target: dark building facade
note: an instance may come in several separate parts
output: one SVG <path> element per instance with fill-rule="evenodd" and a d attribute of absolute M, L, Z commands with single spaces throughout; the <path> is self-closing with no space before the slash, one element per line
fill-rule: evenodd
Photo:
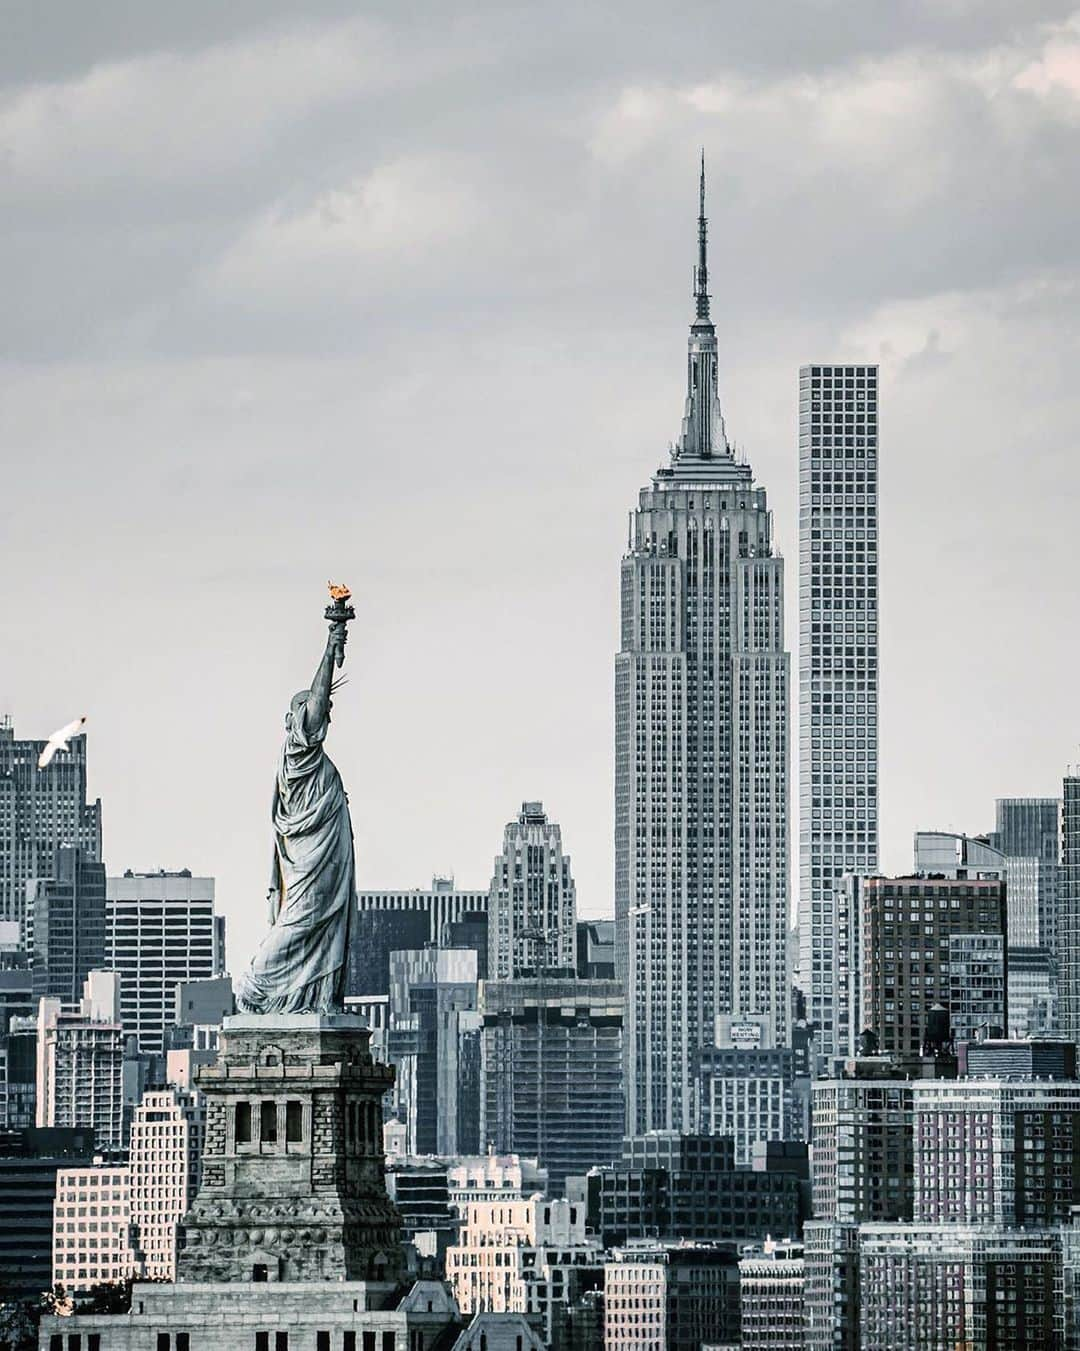
<path fill-rule="evenodd" d="M 577 973 L 581 979 L 615 979 L 615 922 L 607 920 L 579 920 L 576 927 Z"/>
<path fill-rule="evenodd" d="M 419 950 L 429 941 L 430 917 L 422 910 L 400 911 L 361 911 L 354 915 L 349 935 L 349 959 L 348 993 L 354 996 L 388 995 L 390 990 L 390 954 L 395 951 Z"/>
<path fill-rule="evenodd" d="M 558 972 L 539 978 L 485 983 L 482 994 L 481 1065 L 481 1146 L 536 1159 L 548 1171 L 553 1194 L 560 1195 L 567 1175 L 582 1176 L 592 1165 L 619 1157 L 624 1127 L 622 1072 L 623 999 L 616 982 L 580 980 Z"/>
<path fill-rule="evenodd" d="M 35 1299 L 52 1286 L 53 1214 L 57 1171 L 62 1168 L 90 1165 L 94 1156 L 93 1130 L 33 1128 L 0 1133 L 0 1303 Z"/>
<path fill-rule="evenodd" d="M 33 955 L 32 960 L 34 998 L 55 997 L 69 1003 L 78 1003 L 89 971 L 106 969 L 106 879 L 104 865 L 82 848 L 60 848 L 56 851 L 50 877 L 36 879 L 31 883 L 27 904 L 32 910 Z"/>
<path fill-rule="evenodd" d="M 648 1238 L 708 1242 L 722 1235 L 725 1241 L 744 1242 L 757 1241 L 778 1233 L 794 1235 L 801 1230 L 803 1206 L 801 1179 L 790 1171 L 753 1171 L 735 1167 L 733 1141 L 716 1137 L 680 1136 L 667 1133 L 626 1138 L 623 1161 L 615 1167 L 590 1169 L 585 1182 L 589 1225 L 609 1248 Z"/>
<path fill-rule="evenodd" d="M 417 950 L 429 944 L 446 947 L 475 946 L 481 940 L 477 926 L 486 924 L 489 898 L 488 891 L 457 890 L 452 878 L 434 877 L 430 889 L 361 891 L 357 893 L 357 908 L 350 926 L 346 995 L 353 998 L 389 995 L 389 956 L 392 951 Z M 452 926 L 462 924 L 468 927 L 451 940 Z"/>
<path fill-rule="evenodd" d="M 1000 939 L 1002 950 L 1007 933 L 1006 888 L 1004 880 L 916 876 L 900 878 L 869 877 L 862 884 L 862 1024 L 876 1035 L 882 1055 L 918 1057 L 922 1050 L 930 1011 L 937 1003 L 947 1011 L 955 997 L 952 967 L 969 958 L 970 937 L 988 936 Z M 1003 1029 L 1006 1025 L 1004 983 L 995 976 L 991 984 L 1001 1002 L 998 1016 L 991 1017 L 995 998 L 982 1002 L 987 1018 Z M 973 992 L 964 988 L 965 1004 Z"/>

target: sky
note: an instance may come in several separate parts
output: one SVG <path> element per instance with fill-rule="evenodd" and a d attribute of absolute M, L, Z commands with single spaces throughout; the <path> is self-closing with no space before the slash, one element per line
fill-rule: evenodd
<path fill-rule="evenodd" d="M 712 289 L 726 426 L 768 491 L 788 569 L 789 642 L 797 691 L 797 370 L 806 361 L 873 361 L 881 364 L 881 783 L 883 868 L 908 869 L 915 828 L 990 829 L 996 796 L 1059 794 L 1062 772 L 1080 758 L 1080 529 L 1080 174 L 1080 10 L 1049 0 L 896 0 L 512 5 L 189 0 L 182 5 L 6 0 L 0 18 L 0 698 L 19 735 L 37 737 L 86 712 L 92 794 L 102 798 L 108 870 L 186 868 L 216 876 L 236 971 L 263 931 L 271 842 L 268 814 L 284 712 L 322 653 L 326 580 L 352 585 L 357 613 L 329 745 L 351 798 L 360 887 L 425 886 L 436 871 L 482 887 L 522 799 L 542 799 L 571 853 L 582 915 L 612 913 L 612 695 L 619 570 L 629 511 L 680 428 L 700 147 L 708 159 Z"/>

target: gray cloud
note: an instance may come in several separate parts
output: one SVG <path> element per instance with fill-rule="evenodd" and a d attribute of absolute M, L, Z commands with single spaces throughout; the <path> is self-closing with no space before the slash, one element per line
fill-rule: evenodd
<path fill-rule="evenodd" d="M 541 795 L 564 826 L 586 912 L 610 908 L 611 677 L 618 563 L 628 511 L 678 425 L 698 145 L 709 151 L 714 310 L 719 319 L 727 420 L 771 494 L 795 598 L 795 372 L 800 361 L 846 356 L 883 362 L 885 863 L 904 867 L 914 827 L 988 825 L 995 794 L 1050 791 L 1076 744 L 1074 592 L 1078 566 L 1076 149 L 1080 127 L 1080 24 L 1065 5 L 928 4 L 640 7 L 401 7 L 261 3 L 162 5 L 9 6 L 0 56 L 0 280 L 7 303 L 0 335 L 0 543 L 4 601 L 0 701 L 31 734 L 89 706 L 94 787 L 104 795 L 109 866 L 191 866 L 217 872 L 240 954 L 262 924 L 267 790 L 284 701 L 310 674 L 326 575 L 353 581 L 360 596 L 352 685 L 338 706 L 334 745 L 353 798 L 363 883 L 418 884 L 437 867 L 479 884 L 519 799 Z"/>

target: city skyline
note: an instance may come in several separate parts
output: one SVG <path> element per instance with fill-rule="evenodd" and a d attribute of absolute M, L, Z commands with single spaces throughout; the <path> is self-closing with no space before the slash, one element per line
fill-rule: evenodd
<path fill-rule="evenodd" d="M 847 360 L 881 367 L 881 868 L 904 872 L 914 829 L 992 830 L 996 797 L 1055 795 L 1078 738 L 1070 704 L 1080 636 L 1063 623 L 1076 574 L 1075 342 L 1068 319 L 1077 266 L 1064 136 L 1077 99 L 1065 6 L 1034 7 L 1025 21 L 921 14 L 841 28 L 800 15 L 733 26 L 714 15 L 695 54 L 661 24 L 588 76 L 526 59 L 508 20 L 454 36 L 443 27 L 412 45 L 399 27 L 313 5 L 302 23 L 282 5 L 271 18 L 145 15 L 123 33 L 106 17 L 91 35 L 73 15 L 60 49 L 25 36 L 0 74 L 0 124 L 13 147 L 3 265 L 13 301 L 1 371 L 6 442 L 3 569 L 34 583 L 9 589 L 0 702 L 21 737 L 37 737 L 86 710 L 91 797 L 103 799 L 104 859 L 110 870 L 186 867 L 216 877 L 235 969 L 253 946 L 265 913 L 265 778 L 283 713 L 278 690 L 306 680 L 302 638 L 271 648 L 272 627 L 301 635 L 310 597 L 332 571 L 355 585 L 359 619 L 334 730 L 358 825 L 358 885 L 409 888 L 452 868 L 463 887 L 485 883 L 493 831 L 523 799 L 542 798 L 571 843 L 582 916 L 612 913 L 611 655 L 617 650 L 618 601 L 610 567 L 625 539 L 625 506 L 664 453 L 678 404 L 695 157 L 704 142 L 717 198 L 711 264 L 722 398 L 730 429 L 768 490 L 788 574 L 787 650 L 795 652 L 796 371 L 801 364 Z M 463 90 L 500 55 L 540 99 Z M 234 131 L 222 139 L 183 114 L 195 89 Z M 273 542 L 283 522 L 297 533 L 304 575 L 282 569 Z M 418 85 L 449 109 L 440 133 L 409 111 Z M 160 113 L 141 140 L 123 113 L 154 88 Z M 524 612 L 538 647 L 573 654 L 561 663 L 530 662 L 518 641 Z M 296 506 L 296 464 L 310 464 L 323 495 Z M 235 770 L 228 787 L 198 772 L 227 746 Z M 371 52 L 413 56 L 409 71 L 372 75 Z M 567 38 L 595 56 L 601 37 L 579 18 Z M 987 196 L 955 189 L 995 165 Z M 1028 710 L 1007 739 L 996 732 L 1011 710 Z M 168 177 L 155 164 L 160 144 L 172 145 Z M 505 101 L 500 128 L 488 127 L 491 100 Z M 260 62 L 257 90 L 235 75 Z M 826 166 L 845 174 L 844 192 L 829 187 Z M 1034 179 L 1042 155 L 1062 173 Z M 384 127 L 351 114 L 376 105 Z"/>

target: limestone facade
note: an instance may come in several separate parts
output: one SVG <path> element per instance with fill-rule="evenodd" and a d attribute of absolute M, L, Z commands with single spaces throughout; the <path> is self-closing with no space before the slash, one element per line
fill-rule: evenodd
<path fill-rule="evenodd" d="M 360 1019 L 347 1015 L 290 1014 L 227 1017 L 217 1065 L 200 1067 L 197 1082 L 206 1099 L 206 1133 L 200 1189 L 183 1225 L 184 1243 L 178 1261 L 178 1281 L 394 1281 L 401 1271 L 400 1219 L 386 1191 L 383 1172 L 381 1098 L 393 1083 L 393 1070 L 370 1057 L 369 1033 Z"/>

